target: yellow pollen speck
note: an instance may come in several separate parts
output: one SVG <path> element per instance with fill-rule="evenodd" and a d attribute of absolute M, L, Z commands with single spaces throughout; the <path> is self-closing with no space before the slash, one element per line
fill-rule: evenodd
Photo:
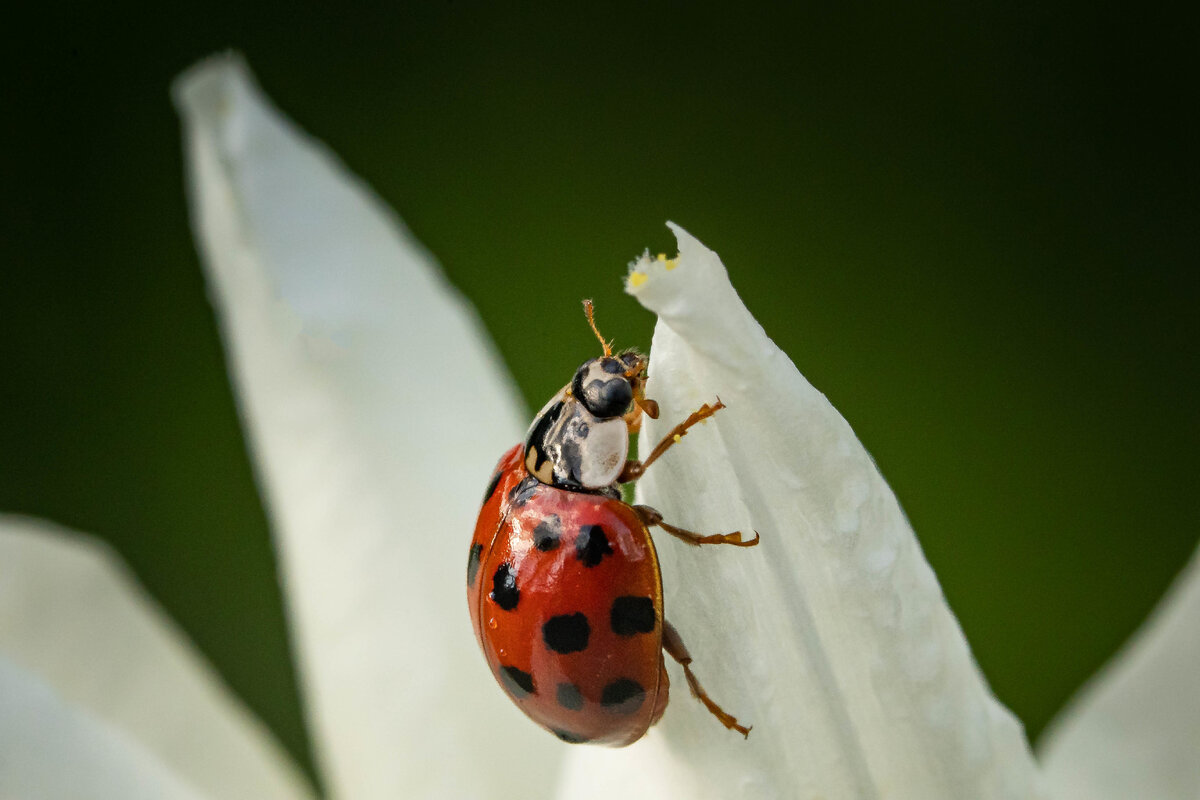
<path fill-rule="evenodd" d="M 665 253 L 658 253 L 655 259 L 660 263 L 664 264 L 665 268 L 669 271 L 675 269 L 678 265 L 678 258 L 668 259 Z"/>
<path fill-rule="evenodd" d="M 679 443 L 681 440 L 682 436 L 679 434 L 675 434 L 673 438 L 673 439 L 675 443 Z"/>
<path fill-rule="evenodd" d="M 640 286 L 646 282 L 648 276 L 644 273 L 635 271 L 630 273 L 628 281 L 631 287 L 636 288 Z"/>

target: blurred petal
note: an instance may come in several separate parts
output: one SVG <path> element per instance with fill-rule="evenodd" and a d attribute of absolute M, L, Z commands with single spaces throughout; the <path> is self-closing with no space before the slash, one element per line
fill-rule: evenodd
<path fill-rule="evenodd" d="M 692 548 L 660 536 L 667 614 L 688 645 L 698 677 L 715 699 L 753 729 L 748 742 L 722 728 L 687 692 L 677 671 L 674 698 L 651 738 L 624 755 L 577 749 L 570 759 L 563 797 L 688 797 L 918 798 L 946 800 L 1038 797 L 1038 778 L 1021 726 L 989 691 L 900 506 L 848 424 L 773 343 L 741 303 L 718 256 L 673 224 L 680 245 L 678 262 L 643 258 L 629 275 L 628 291 L 659 317 L 651 349 L 649 395 L 660 402 L 661 417 L 642 432 L 642 452 L 691 411 L 719 396 L 728 406 L 662 458 L 639 484 L 639 496 L 676 525 L 706 532 L 755 529 L 763 536 L 757 549 Z M 590 791 L 589 776 L 604 773 L 609 795 Z"/>
<path fill-rule="evenodd" d="M 1200 796 L 1200 554 L 1198 550 L 1153 614 L 1120 654 L 1086 686 L 1048 730 L 1041 744 L 1046 780 L 1057 800 L 1114 800 L 1138 797 L 1159 800 L 1194 800 Z"/>
<path fill-rule="evenodd" d="M 464 604 L 467 548 L 483 489 L 498 457 L 524 432 L 524 412 L 499 358 L 473 311 L 445 281 L 433 261 L 391 212 L 329 152 L 272 109 L 237 58 L 214 58 L 180 80 L 176 93 L 187 135 L 194 220 L 277 539 L 318 757 L 333 795 L 357 799 L 536 796 L 555 778 L 558 744 L 527 723 L 496 688 L 475 643 Z"/>
<path fill-rule="evenodd" d="M 105 724 L 62 702 L 49 687 L 0 655 L 0 797 L 15 800 L 167 800 L 199 800 L 203 797 L 155 760 L 150 753 Z"/>
<path fill-rule="evenodd" d="M 0 516 L 0 654 L 15 668 L 35 675 L 98 730 L 117 730 L 150 756 L 212 798 L 301 798 L 311 796 L 298 772 L 259 722 L 221 682 L 218 676 L 109 551 L 99 542 L 32 520 Z M 41 692 L 31 692 L 30 700 L 57 709 Z M 53 725 L 67 725 L 68 712 L 55 712 Z M 0 713 L 0 729 L 13 725 L 6 713 Z M 35 714 L 32 705 L 20 705 L 21 713 Z M 123 797 L 116 791 L 101 796 Z M 0 745 L 0 760 L 8 750 Z"/>

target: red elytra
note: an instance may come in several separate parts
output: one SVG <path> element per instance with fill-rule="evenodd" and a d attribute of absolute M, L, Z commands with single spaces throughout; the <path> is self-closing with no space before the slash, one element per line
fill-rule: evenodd
<path fill-rule="evenodd" d="M 681 663 L 691 692 L 727 727 L 747 735 L 749 731 L 708 697 L 690 669 L 691 658 L 677 632 L 664 617 L 661 575 L 649 527 L 654 525 L 692 545 L 723 543 L 752 547 L 760 539 L 743 540 L 739 532 L 704 536 L 666 524 L 655 510 L 621 501 L 618 484 L 635 479 L 693 425 L 714 414 L 723 404 L 706 405 L 672 430 L 645 461 L 627 460 L 628 436 L 639 428 L 642 412 L 657 418 L 657 405 L 644 397 L 646 359 L 631 351 L 614 357 L 599 333 L 606 355 L 583 363 L 572 381 L 536 417 L 525 442 L 514 446 L 502 456 L 487 489 L 469 552 L 467 576 L 468 600 L 475 634 L 496 681 L 527 716 L 565 742 L 625 746 L 639 739 L 663 715 L 670 687 L 663 652 Z M 590 302 L 584 301 L 589 323 L 595 331 Z"/>
<path fill-rule="evenodd" d="M 637 740 L 659 718 L 666 703 L 668 680 L 661 661 L 662 593 L 656 553 L 643 525 L 628 505 L 605 497 L 556 489 L 537 482 L 521 485 L 527 474 L 522 463 L 523 446 L 517 444 L 502 458 L 496 489 L 485 502 L 473 540 L 468 576 L 472 620 L 487 662 L 505 690 L 526 714 L 565 741 L 625 745 Z"/>

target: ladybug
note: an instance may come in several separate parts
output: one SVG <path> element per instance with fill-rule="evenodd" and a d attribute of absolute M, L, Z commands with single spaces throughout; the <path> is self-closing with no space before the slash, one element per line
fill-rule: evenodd
<path fill-rule="evenodd" d="M 663 651 L 682 666 L 690 690 L 725 727 L 747 736 L 750 731 L 708 697 L 691 670 L 691 657 L 674 627 L 664 617 L 661 573 L 649 528 L 653 525 L 693 546 L 722 543 L 745 547 L 756 545 L 760 538 L 744 539 L 740 532 L 705 536 L 670 525 L 652 507 L 624 503 L 619 486 L 640 477 L 648 466 L 696 425 L 725 406 L 707 403 L 668 433 L 644 461 L 628 459 L 629 435 L 639 430 L 643 413 L 657 420 L 658 404 L 644 396 L 648 359 L 632 350 L 614 355 L 595 325 L 591 301 L 583 301 L 588 323 L 603 345 L 604 356 L 586 361 L 535 418 L 524 441 L 503 454 L 486 490 L 467 561 L 467 595 L 476 638 L 497 682 L 526 715 L 565 742 L 625 746 L 641 738 L 666 710 L 669 685 Z"/>

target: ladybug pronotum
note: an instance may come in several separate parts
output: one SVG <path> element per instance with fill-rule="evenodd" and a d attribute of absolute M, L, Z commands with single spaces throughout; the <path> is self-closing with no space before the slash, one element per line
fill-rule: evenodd
<path fill-rule="evenodd" d="M 504 453 L 486 489 L 468 558 L 467 583 L 471 619 L 480 646 L 497 682 L 524 713 L 565 742 L 625 746 L 639 739 L 661 716 L 667 704 L 669 683 L 663 652 L 680 663 L 691 691 L 724 726 L 748 736 L 749 730 L 709 698 L 690 669 L 692 659 L 674 627 L 664 618 L 661 574 L 649 527 L 655 526 L 691 545 L 714 544 L 754 546 L 760 538 L 744 539 L 740 532 L 704 536 L 667 524 L 654 508 L 622 502 L 619 485 L 635 480 L 691 427 L 724 408 L 720 400 L 703 406 L 670 431 L 644 461 L 628 459 L 629 435 L 639 430 L 643 413 L 657 420 L 658 404 L 644 396 L 648 359 L 632 350 L 615 355 L 596 328 L 591 301 L 583 302 L 588 322 L 603 346 L 604 356 L 586 361 L 535 418 L 524 441 Z"/>

